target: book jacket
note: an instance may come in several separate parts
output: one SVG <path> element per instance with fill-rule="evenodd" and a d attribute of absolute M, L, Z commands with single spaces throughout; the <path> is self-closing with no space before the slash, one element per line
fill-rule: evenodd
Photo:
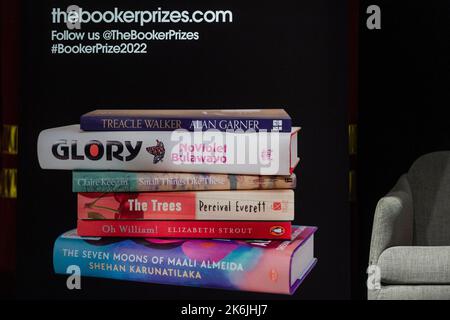
<path fill-rule="evenodd" d="M 292 221 L 294 217 L 294 190 L 260 190 L 252 191 L 244 190 L 242 191 L 210 191 L 176 192 L 130 193 L 78 193 L 78 219 L 157 220 L 248 220 L 271 221 Z"/>
<path fill-rule="evenodd" d="M 257 132 L 261 130 L 270 131 L 287 132 L 291 132 L 291 119 L 284 109 L 236 109 L 192 110 L 186 109 L 180 110 L 166 109 L 162 110 L 150 109 L 143 110 L 96 110 L 88 113 L 81 116 L 80 121 L 81 129 L 87 131 L 171 131 L 179 129 L 183 129 L 191 131 L 204 131 L 209 130 L 230 131 L 241 130 L 245 132 L 249 130 L 253 130 Z"/>
<path fill-rule="evenodd" d="M 231 174 L 213 174 L 203 173 L 193 174 L 189 173 L 151 172 L 102 171 L 73 171 L 72 188 L 72 192 L 153 192 L 219 190 L 242 190 L 277 189 L 294 189 L 296 186 L 296 175 L 282 176 L 233 175 Z"/>
<path fill-rule="evenodd" d="M 77 231 L 80 236 L 121 237 L 137 237 L 160 238 L 202 238 L 209 239 L 216 238 L 239 239 L 290 239 L 291 235 L 291 222 L 281 221 L 274 222 L 270 221 L 197 221 L 175 220 L 171 221 L 165 220 L 84 220 L 78 219 Z"/>
<path fill-rule="evenodd" d="M 65 233 L 56 240 L 53 252 L 53 262 L 55 274 L 65 274 L 68 266 L 75 265 L 80 267 L 82 276 L 96 277 L 143 282 L 236 290 L 290 294 L 294 292 L 315 264 L 316 259 L 310 262 L 301 277 L 292 281 L 290 274 L 299 270 L 292 270 L 292 256 L 316 231 L 316 227 L 304 227 L 294 226 L 292 241 L 263 241 L 164 239 L 151 239 L 145 238 L 127 239 L 90 237 L 86 238 L 79 237 L 74 230 Z"/>
<path fill-rule="evenodd" d="M 78 125 L 68 126 L 44 130 L 40 134 L 38 140 L 38 157 L 41 168 L 45 169 L 88 170 L 114 170 L 168 172 L 215 173 L 265 175 L 291 175 L 299 160 L 297 153 L 297 133 L 300 128 L 295 128 L 290 132 L 251 133 L 205 132 L 191 132 L 184 130 L 170 131 L 153 131 L 149 132 L 139 131 L 91 132 L 81 131 Z"/>

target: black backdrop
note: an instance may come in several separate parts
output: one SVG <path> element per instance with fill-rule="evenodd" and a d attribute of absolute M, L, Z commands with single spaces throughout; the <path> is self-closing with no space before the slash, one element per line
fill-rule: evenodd
<path fill-rule="evenodd" d="M 358 296 L 365 296 L 365 269 L 368 264 L 369 244 L 374 210 L 378 200 L 392 188 L 401 174 L 407 172 L 412 163 L 420 156 L 433 151 L 450 150 L 450 127 L 448 117 L 450 94 L 450 4 L 445 1 L 363 1 L 361 3 L 359 67 L 359 104 L 358 185 L 360 244 L 359 256 L 360 266 Z M 366 20 L 365 8 L 372 4 L 380 5 L 382 16 L 382 30 L 369 31 L 365 26 Z"/>
<path fill-rule="evenodd" d="M 315 249 L 319 262 L 293 298 L 329 298 L 344 299 L 350 297 L 350 227 L 347 198 L 348 151 L 347 132 L 347 34 L 348 30 L 347 9 L 343 1 L 214 1 L 192 1 L 189 5 L 184 1 L 158 1 L 152 2 L 132 1 L 76 1 L 83 8 L 110 8 L 114 5 L 131 9 L 155 7 L 182 9 L 231 9 L 234 13 L 234 23 L 227 25 L 210 25 L 182 26 L 186 30 L 193 29 L 201 31 L 201 40 L 197 42 L 162 42 L 151 45 L 149 54 L 140 55 L 50 55 L 50 10 L 52 3 L 62 8 L 73 2 L 61 1 L 24 1 L 23 46 L 23 103 L 21 109 L 18 234 L 18 296 L 29 298 L 232 298 L 287 298 L 282 296 L 146 284 L 97 279 L 83 279 L 81 291 L 67 291 L 64 277 L 54 275 L 52 269 L 52 247 L 57 235 L 76 226 L 76 197 L 71 192 L 71 173 L 66 171 L 44 171 L 39 168 L 36 152 L 36 143 L 39 132 L 44 129 L 78 122 L 81 114 L 97 107 L 173 107 L 186 108 L 213 107 L 263 107 L 284 106 L 297 124 L 303 127 L 300 140 L 301 164 L 297 170 L 299 186 L 296 192 L 296 223 L 319 226 Z M 169 27 L 164 25 L 156 27 L 162 30 Z"/>

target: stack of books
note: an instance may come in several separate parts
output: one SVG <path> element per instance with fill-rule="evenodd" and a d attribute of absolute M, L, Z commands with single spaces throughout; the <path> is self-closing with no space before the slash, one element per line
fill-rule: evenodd
<path fill-rule="evenodd" d="M 292 294 L 316 263 L 313 250 L 314 227 L 293 226 L 296 177 L 293 171 L 299 160 L 297 153 L 297 136 L 299 128 L 292 127 L 289 115 L 283 109 L 243 110 L 97 110 L 81 116 L 80 124 L 44 130 L 38 138 L 38 156 L 42 168 L 73 170 L 73 190 L 78 196 L 78 229 L 65 233 L 56 240 L 54 251 L 54 265 L 56 273 L 65 273 L 69 265 L 78 265 L 84 275 L 89 276 L 160 283 Z"/>

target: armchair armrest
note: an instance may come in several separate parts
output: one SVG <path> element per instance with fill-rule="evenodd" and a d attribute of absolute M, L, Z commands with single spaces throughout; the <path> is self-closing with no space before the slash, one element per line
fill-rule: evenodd
<path fill-rule="evenodd" d="M 408 246 L 412 245 L 413 233 L 413 206 L 411 189 L 405 173 L 400 178 L 394 188 L 384 197 L 379 200 L 375 211 L 370 250 L 369 265 L 377 265 L 379 257 L 385 249 L 395 246 Z"/>
<path fill-rule="evenodd" d="M 414 246 L 412 247 L 392 247 L 385 250 L 380 256 L 378 262 L 381 273 L 381 282 L 388 284 L 398 284 L 419 285 L 424 284 L 428 285 L 433 284 L 441 285 L 450 284 L 450 246 L 432 246 L 428 247 L 420 246 Z"/>

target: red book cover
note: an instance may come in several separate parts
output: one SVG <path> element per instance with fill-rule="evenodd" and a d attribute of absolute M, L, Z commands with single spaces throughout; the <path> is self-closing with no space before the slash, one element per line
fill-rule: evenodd
<path fill-rule="evenodd" d="M 291 239 L 291 222 L 260 222 L 238 221 L 164 221 L 142 220 L 78 220 L 77 233 L 81 236 L 110 237 L 135 237 L 158 238 L 216 238 L 239 239 Z"/>
<path fill-rule="evenodd" d="M 244 190 L 240 191 L 203 191 L 132 193 L 78 193 L 78 219 L 111 220 L 220 220 L 237 221 L 292 221 L 294 217 L 294 192 L 290 190 Z"/>

